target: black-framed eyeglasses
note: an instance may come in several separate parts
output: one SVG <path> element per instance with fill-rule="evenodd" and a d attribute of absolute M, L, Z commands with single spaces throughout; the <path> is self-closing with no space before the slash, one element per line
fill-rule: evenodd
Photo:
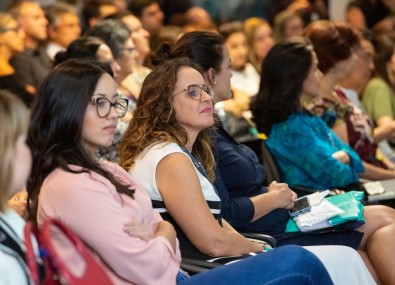
<path fill-rule="evenodd" d="M 122 98 L 118 99 L 114 102 L 112 102 L 106 98 L 101 97 L 99 98 L 92 98 L 91 101 L 96 107 L 96 111 L 98 116 L 101 118 L 107 117 L 110 112 L 112 106 L 118 113 L 118 117 L 120 118 L 124 117 L 127 111 L 128 107 L 128 99 Z"/>
<path fill-rule="evenodd" d="M 203 91 L 209 95 L 213 100 L 214 96 L 214 92 L 213 91 L 208 85 L 204 84 L 191 84 L 184 89 L 174 94 L 173 96 L 175 96 L 183 92 L 186 92 L 188 96 L 195 100 L 201 100 Z"/>

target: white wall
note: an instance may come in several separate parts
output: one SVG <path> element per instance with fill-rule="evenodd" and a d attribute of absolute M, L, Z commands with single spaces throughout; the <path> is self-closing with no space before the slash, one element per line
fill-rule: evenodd
<path fill-rule="evenodd" d="M 345 9 L 347 5 L 351 0 L 329 0 L 328 6 L 330 18 L 333 20 L 340 21 L 344 21 L 345 19 Z"/>

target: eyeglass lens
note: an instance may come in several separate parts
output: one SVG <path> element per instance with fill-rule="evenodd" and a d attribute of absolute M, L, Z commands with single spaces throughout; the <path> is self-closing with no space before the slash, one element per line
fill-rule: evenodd
<path fill-rule="evenodd" d="M 106 98 L 97 98 L 96 100 L 95 98 L 96 109 L 98 116 L 102 118 L 108 116 L 111 110 L 111 107 L 115 107 L 114 108 L 118 113 L 120 118 L 122 118 L 126 113 L 128 105 L 128 100 L 126 99 L 119 99 L 113 103 L 109 100 Z"/>

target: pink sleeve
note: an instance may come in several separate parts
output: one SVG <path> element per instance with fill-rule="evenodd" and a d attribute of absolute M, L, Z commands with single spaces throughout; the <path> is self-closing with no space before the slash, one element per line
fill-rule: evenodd
<path fill-rule="evenodd" d="M 51 180 L 42 187 L 39 199 L 38 223 L 42 223 L 42 218 L 46 216 L 57 217 L 66 224 L 83 240 L 121 277 L 133 283 L 140 284 L 174 284 L 179 267 L 180 258 L 179 250 L 174 254 L 169 242 L 164 237 L 157 237 L 147 242 L 130 236 L 123 232 L 123 224 L 133 218 L 142 218 L 139 214 L 140 208 L 136 201 L 127 202 L 128 197 L 122 195 L 123 202 L 116 199 L 119 195 L 105 183 L 93 179 L 87 174 L 75 174 L 62 172 L 58 176 L 51 176 Z M 157 213 L 151 209 L 154 221 L 159 221 Z"/>

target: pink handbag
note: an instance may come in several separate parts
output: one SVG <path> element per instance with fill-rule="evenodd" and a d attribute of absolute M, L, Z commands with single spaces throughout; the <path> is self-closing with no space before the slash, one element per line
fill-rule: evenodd
<path fill-rule="evenodd" d="M 44 224 L 40 232 L 37 227 L 28 222 L 25 227 L 24 231 L 26 244 L 26 260 L 33 280 L 35 284 L 53 285 L 57 284 L 82 285 L 92 284 L 99 285 L 111 285 L 111 281 L 105 272 L 102 265 L 96 260 L 92 256 L 84 244 L 69 228 L 59 221 L 54 219 L 48 219 Z M 31 238 L 32 234 L 36 236 L 39 246 L 45 269 L 45 277 L 40 279 L 39 268 L 36 259 Z"/>

